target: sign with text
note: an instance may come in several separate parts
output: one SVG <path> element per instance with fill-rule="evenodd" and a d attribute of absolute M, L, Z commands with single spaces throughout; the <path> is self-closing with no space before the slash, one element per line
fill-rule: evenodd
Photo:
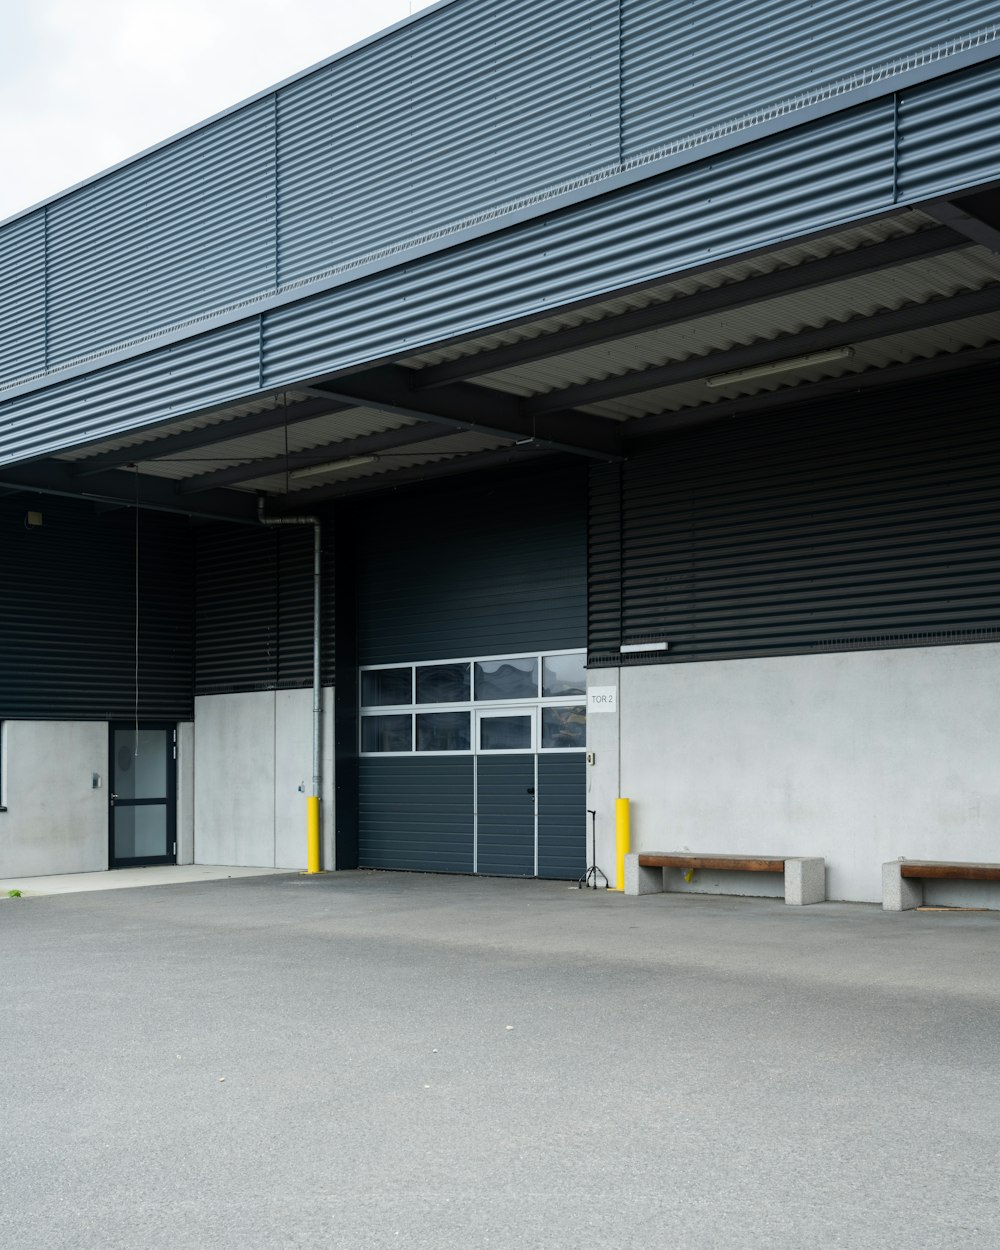
<path fill-rule="evenodd" d="M 611 686 L 589 687 L 588 692 L 588 714 L 603 713 L 615 713 L 617 709 L 617 687 Z"/>

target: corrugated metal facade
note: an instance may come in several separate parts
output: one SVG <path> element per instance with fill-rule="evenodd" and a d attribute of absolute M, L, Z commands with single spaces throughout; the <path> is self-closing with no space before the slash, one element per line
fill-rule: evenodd
<path fill-rule="evenodd" d="M 196 540 L 196 634 L 195 693 L 199 695 L 309 686 L 312 681 L 312 627 L 313 605 L 312 558 L 313 533 L 311 526 L 254 528 L 222 525 L 199 529 Z M 332 539 L 329 521 L 324 528 L 322 631 L 323 682 L 330 686 L 334 681 L 335 592 Z"/>
<path fill-rule="evenodd" d="M 923 0 L 915 3 L 881 0 L 862 5 L 849 0 L 817 5 L 807 0 L 753 0 L 753 4 L 714 0 L 666 5 L 662 0 L 622 0 L 624 152 L 626 156 L 790 97 L 806 95 L 861 67 L 884 65 L 984 27 L 994 28 L 999 14 L 990 0 Z"/>
<path fill-rule="evenodd" d="M 716 424 L 675 437 L 668 449 L 592 471 L 589 647 L 591 665 L 639 664 L 1000 639 L 1000 445 L 995 400 L 1000 374 L 993 368 L 955 380 L 942 380 Z M 619 656 L 620 643 L 669 642 L 668 652 Z"/>
<path fill-rule="evenodd" d="M 28 375 L 44 370 L 46 362 L 45 238 L 45 212 L 39 211 L 0 230 L 0 308 L 2 312 L 0 323 L 0 378 Z"/>
<path fill-rule="evenodd" d="M 0 403 L 0 462 L 41 455 L 149 425 L 376 359 L 415 351 L 424 346 L 658 279 L 666 274 L 846 223 L 944 188 L 942 178 L 954 188 L 1000 176 L 1000 148 L 984 140 L 1000 127 L 1000 60 L 900 97 L 899 115 L 888 98 L 596 199 L 547 221 L 531 222 L 429 259 L 379 274 L 180 344 Z M 968 108 L 937 107 L 935 92 L 953 92 Z M 899 124 L 902 164 L 897 166 L 894 139 Z"/>
<path fill-rule="evenodd" d="M 773 7 L 781 23 L 761 22 L 761 6 L 727 7 L 713 23 L 701 12 L 628 1 L 596 0 L 584 7 L 567 0 L 458 0 L 104 176 L 0 230 L 0 240 L 25 307 L 44 310 L 43 358 L 89 373 L 113 362 L 98 355 L 127 339 L 126 397 L 117 428 L 143 425 L 231 399 L 237 392 L 204 382 L 197 365 L 206 351 L 220 368 L 234 350 L 222 331 L 205 331 L 209 315 L 239 321 L 263 299 L 265 353 L 249 371 L 240 356 L 242 395 L 476 329 L 506 317 L 526 316 L 566 300 L 585 299 L 690 264 L 880 209 L 926 185 L 931 168 L 936 186 L 1000 175 L 996 146 L 984 141 L 998 117 L 997 60 L 952 79 L 969 106 L 944 116 L 919 85 L 901 90 L 899 117 L 911 164 L 898 181 L 893 141 L 895 113 L 892 97 L 811 123 L 795 136 L 796 106 L 782 109 L 770 120 L 779 135 L 748 153 L 699 164 L 697 142 L 677 158 L 689 168 L 658 182 L 652 201 L 642 184 L 601 201 L 598 214 L 563 207 L 559 218 L 542 217 L 554 179 L 585 198 L 608 189 L 592 173 L 612 168 L 620 138 L 628 149 L 667 142 L 690 123 L 756 108 L 785 80 L 819 99 L 825 75 L 849 73 L 943 40 L 997 18 L 985 0 L 949 6 L 917 2 L 845 3 L 819 12 L 803 1 Z M 23 456 L 89 440 L 85 391 L 56 377 L 51 391 L 68 420 L 58 444 L 39 435 L 40 409 L 26 396 L 2 412 L 11 425 L 0 453 Z M 37 333 L 27 353 L 18 320 L 0 329 L 0 361 L 29 388 L 39 385 Z M 201 345 L 172 366 L 173 408 L 158 396 L 156 334 L 193 336 L 203 329 Z M 305 280 L 361 286 L 292 304 Z M 486 240 L 446 254 L 478 212 Z M 732 64 L 763 39 L 752 72 L 733 73 Z M 37 224 L 48 218 L 47 262 L 39 265 Z M 662 224 L 676 213 L 678 224 L 661 257 Z M 535 226 L 515 227 L 509 206 L 537 217 Z M 742 208 L 734 215 L 718 189 L 725 179 Z M 389 270 L 407 260 L 407 272 L 368 275 L 354 263 Z M 488 236 L 511 225 L 510 252 Z M 431 259 L 396 254 L 417 241 Z M 697 228 L 686 208 L 694 174 Z M 739 145 L 744 122 L 734 123 L 725 142 Z M 618 98 L 619 53 L 625 68 L 626 96 Z M 673 90 L 677 73 L 701 89 Z M 976 55 L 988 55 L 992 45 L 985 35 Z M 797 31 L 809 34 L 790 55 Z M 635 164 L 627 177 L 648 176 Z"/>
<path fill-rule="evenodd" d="M 618 0 L 547 0 L 479 0 L 443 8 L 333 66 L 290 84 L 279 93 L 280 281 L 296 281 L 399 240 L 422 234 L 616 159 L 618 144 Z"/>
<path fill-rule="evenodd" d="M 0 500 L 4 578 L 0 604 L 0 719 L 131 720 L 136 711 L 136 513 L 130 509 L 98 514 L 91 506 L 50 498 L 19 497 Z M 188 523 L 162 514 L 142 512 L 139 517 L 138 566 L 138 716 L 144 720 L 178 720 L 192 718 L 193 614 L 192 542 Z M 42 511 L 43 527 L 27 530 L 24 518 L 29 508 Z"/>
<path fill-rule="evenodd" d="M 586 628 L 586 472 L 575 464 L 560 472 L 513 473 L 439 485 L 432 494 L 423 489 L 352 510 L 344 522 L 358 549 L 357 599 L 359 664 L 365 665 L 582 647 Z"/>

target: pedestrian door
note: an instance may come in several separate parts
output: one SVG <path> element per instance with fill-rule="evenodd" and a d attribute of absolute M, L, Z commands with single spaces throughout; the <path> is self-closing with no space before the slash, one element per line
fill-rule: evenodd
<path fill-rule="evenodd" d="M 111 724 L 110 728 L 109 865 L 113 868 L 172 863 L 176 861 L 176 726 L 170 725 Z"/>

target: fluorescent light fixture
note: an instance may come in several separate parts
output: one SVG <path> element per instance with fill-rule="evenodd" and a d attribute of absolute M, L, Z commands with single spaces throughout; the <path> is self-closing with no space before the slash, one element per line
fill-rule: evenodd
<path fill-rule="evenodd" d="M 654 642 L 623 644 L 619 645 L 619 650 L 620 654 L 632 654 L 648 652 L 660 652 L 669 650 L 669 643 L 666 641 L 656 641 Z"/>
<path fill-rule="evenodd" d="M 720 387 L 749 381 L 785 372 L 797 370 L 850 358 L 854 355 L 854 347 L 842 347 L 788 358 L 706 377 L 705 384 L 709 387 Z"/>
<path fill-rule="evenodd" d="M 378 458 L 375 456 L 358 456 L 335 461 L 325 462 L 314 465 L 305 466 L 291 471 L 289 477 L 296 480 L 313 476 L 319 476 L 348 470 L 366 465 L 374 462 Z"/>

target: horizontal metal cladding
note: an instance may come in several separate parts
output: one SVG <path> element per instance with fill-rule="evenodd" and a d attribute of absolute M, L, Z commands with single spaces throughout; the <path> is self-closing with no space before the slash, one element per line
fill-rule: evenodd
<path fill-rule="evenodd" d="M 535 756 L 510 754 L 477 757 L 476 764 L 476 863 L 478 874 L 531 877 L 535 871 Z"/>
<path fill-rule="evenodd" d="M 1000 372 L 993 370 L 730 421 L 678 436 L 665 449 L 616 466 L 597 466 L 592 473 L 595 506 L 591 524 L 591 665 L 641 664 L 970 641 L 1000 636 L 1000 438 L 995 419 L 995 398 Z M 619 655 L 620 644 L 667 641 L 669 651 Z"/>
<path fill-rule="evenodd" d="M 40 456 L 135 431 L 244 397 L 259 390 L 259 331 L 256 318 L 86 375 L 71 379 L 0 404 L 0 463 Z"/>
<path fill-rule="evenodd" d="M 1000 177 L 1000 63 L 996 60 L 979 67 L 954 74 L 901 95 L 899 107 L 899 188 L 902 198 L 914 200 L 955 191 Z"/>
<path fill-rule="evenodd" d="M 45 367 L 45 228 L 44 211 L 39 211 L 0 230 L 0 378 L 43 371 Z"/>
<path fill-rule="evenodd" d="M 391 759 L 363 758 L 358 761 L 359 866 L 369 868 L 468 873 L 473 872 L 474 808 L 474 756 L 452 758 L 427 756 Z"/>
<path fill-rule="evenodd" d="M 533 222 L 422 262 L 268 313 L 264 323 L 265 382 L 277 386 L 368 359 L 399 353 L 630 285 L 661 278 L 665 273 L 839 224 L 892 204 L 893 107 L 891 101 L 880 101 L 781 136 L 628 188 L 560 214 L 558 220 Z"/>
<path fill-rule="evenodd" d="M 698 3 L 666 4 L 661 0 L 622 0 L 622 105 L 625 157 L 792 97 L 805 96 L 845 76 L 932 49 L 985 27 L 996 28 L 998 16 L 995 0 L 874 0 L 862 5 L 849 0 L 819 6 L 809 0 L 702 0 Z"/>
<path fill-rule="evenodd" d="M 618 0 L 546 0 L 461 0 L 281 89 L 278 96 L 279 241 L 280 281 L 293 281 L 395 241 L 430 231 L 618 159 Z"/>
<path fill-rule="evenodd" d="M 339 524 L 348 526 L 358 550 L 357 596 L 359 663 L 375 664 L 582 647 L 586 628 L 586 473 L 575 464 L 557 472 L 493 475 L 438 485 L 432 494 L 420 489 L 343 513 Z"/>
<path fill-rule="evenodd" d="M 141 719 L 187 720 L 193 715 L 193 586 L 190 530 L 187 523 L 161 514 L 139 513 L 129 510 L 97 513 L 92 506 L 58 499 L 23 495 L 0 500 L 0 548 L 4 556 L 4 589 L 0 599 L 0 719 L 131 720 L 137 713 Z M 41 528 L 25 528 L 27 509 L 42 511 Z"/>
<path fill-rule="evenodd" d="M 312 526 L 260 527 L 218 525 L 198 530 L 196 542 L 196 601 L 195 693 L 202 695 L 252 690 L 305 687 L 312 683 L 313 593 L 312 561 L 313 537 Z M 323 579 L 322 630 L 323 683 L 333 685 L 334 589 L 331 541 Z"/>
<path fill-rule="evenodd" d="M 578 880 L 586 872 L 586 765 L 584 753 L 549 755 L 538 755 L 538 876 L 543 878 Z"/>
<path fill-rule="evenodd" d="M 274 283 L 274 241 L 273 102 L 263 99 L 64 197 L 48 207 L 48 316 L 49 366 L 128 340 L 262 292 Z"/>

